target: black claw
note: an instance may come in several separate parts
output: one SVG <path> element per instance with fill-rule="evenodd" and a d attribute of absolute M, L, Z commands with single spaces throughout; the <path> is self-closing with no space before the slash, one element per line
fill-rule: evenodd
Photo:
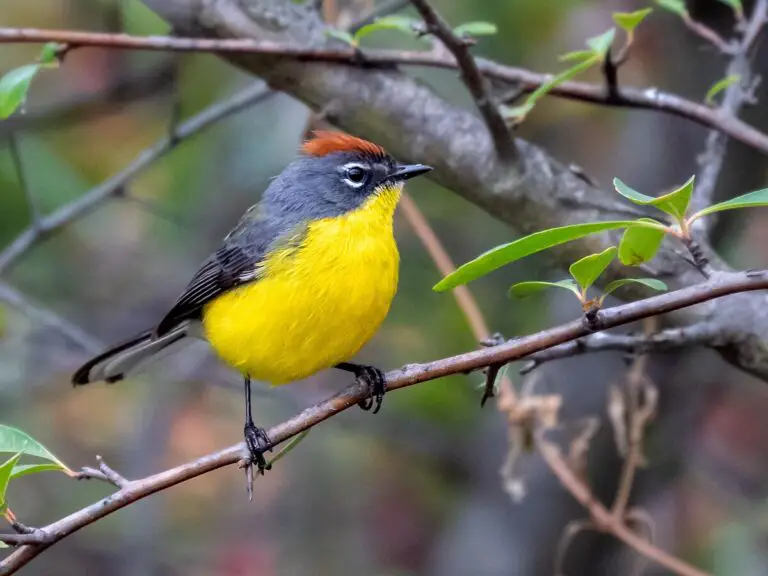
<path fill-rule="evenodd" d="M 246 423 L 244 430 L 244 437 L 250 456 L 250 463 L 257 465 L 258 473 L 263 475 L 265 470 L 270 470 L 272 466 L 267 464 L 264 454 L 267 450 L 272 452 L 271 440 L 264 429 L 257 427 L 252 423 Z"/>
<path fill-rule="evenodd" d="M 381 407 L 386 390 L 386 385 L 384 373 L 379 369 L 375 367 L 361 365 L 355 373 L 357 380 L 363 383 L 368 387 L 369 393 L 369 397 L 357 403 L 362 409 L 367 411 L 373 409 L 373 414 L 378 413 Z"/>

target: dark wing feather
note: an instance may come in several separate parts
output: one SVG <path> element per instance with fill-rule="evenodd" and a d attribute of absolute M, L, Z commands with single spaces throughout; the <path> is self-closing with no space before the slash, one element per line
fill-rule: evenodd
<path fill-rule="evenodd" d="M 268 221 L 258 209 L 251 209 L 246 213 L 237 226 L 225 239 L 222 246 L 204 262 L 173 307 L 158 325 L 155 331 L 156 336 L 167 332 L 184 320 L 201 318 L 203 306 L 221 294 L 243 284 L 258 280 L 257 267 L 263 260 L 268 250 L 284 235 L 286 227 L 280 221 Z"/>

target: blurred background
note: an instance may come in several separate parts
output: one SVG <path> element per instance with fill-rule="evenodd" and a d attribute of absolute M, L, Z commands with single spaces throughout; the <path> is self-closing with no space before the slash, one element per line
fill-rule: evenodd
<path fill-rule="evenodd" d="M 504 489 L 499 471 L 509 450 L 505 420 L 491 403 L 480 411 L 482 374 L 441 379 L 391 394 L 377 417 L 353 409 L 318 427 L 265 477 L 257 479 L 253 504 L 247 502 L 242 471 L 227 467 L 151 497 L 84 529 L 40 556 L 23 573 L 139 575 L 549 575 L 564 527 L 584 514 L 535 455 L 519 461 L 526 497 L 515 503 Z M 201 343 L 118 385 L 71 389 L 70 373 L 95 350 L 154 324 L 178 295 L 201 261 L 297 152 L 310 116 L 304 105 L 278 94 L 187 140 L 132 181 L 122 194 L 31 250 L 2 279 L 25 297 L 32 311 L 0 302 L 0 422 L 22 428 L 75 468 L 94 464 L 97 453 L 128 478 L 142 477 L 240 441 L 243 396 L 239 377 L 222 366 Z M 640 472 L 632 502 L 652 515 L 658 545 L 716 574 L 768 574 L 768 387 L 730 368 L 712 352 L 695 351 L 652 358 L 648 373 L 660 391 L 659 413 L 647 436 L 648 467 Z M 28 208 L 7 147 L 8 136 L 15 131 L 30 190 L 45 213 L 73 200 L 112 175 L 167 132 L 175 111 L 184 119 L 255 81 L 213 56 L 83 50 L 68 55 L 63 66 L 36 78 L 24 113 L 0 124 L 0 245 L 6 245 L 29 224 Z M 607 109 L 550 99 L 539 105 L 518 132 L 566 162 L 577 164 L 604 186 L 616 175 L 647 193 L 684 181 L 693 172 L 707 131 L 671 116 Z M 556 57 L 611 27 L 611 12 L 640 9 L 648 3 L 631 0 L 434 0 L 434 4 L 452 24 L 481 19 L 497 23 L 499 34 L 481 40 L 474 52 L 546 73 L 562 69 Z M 388 320 L 359 358 L 387 369 L 466 351 L 477 346 L 451 296 L 431 291 L 440 274 L 401 214 L 395 226 L 402 253 L 401 286 Z M 723 76 L 724 60 L 667 13 L 659 10 L 642 25 L 621 81 L 640 86 L 657 86 L 701 102 L 709 86 Z M 588 477 L 596 493 L 609 502 L 615 492 L 620 464 L 605 416 L 607 390 L 627 369 L 621 355 L 601 354 L 549 364 L 536 371 L 538 393 L 563 395 L 563 421 L 598 415 L 602 427 L 592 444 Z M 167 26 L 136 0 L 5 0 L 0 11 L 0 26 L 167 33 Z M 575 300 L 554 294 L 520 304 L 505 299 L 511 282 L 562 276 L 546 257 L 534 257 L 471 285 L 493 330 L 513 337 L 577 317 Z M 446 189 L 419 178 L 407 188 L 458 263 L 515 236 L 516 232 Z M 73 481 L 59 474 L 41 474 L 15 481 L 9 490 L 10 505 L 23 523 L 42 526 L 110 493 L 109 485 Z M 736 267 L 768 267 L 768 210 L 751 210 L 723 217 L 714 233 L 722 255 Z M 347 375 L 328 372 L 286 388 L 257 387 L 255 421 L 268 428 L 349 384 Z M 577 537 L 564 560 L 565 574 L 628 574 L 637 567 L 634 553 L 607 537 L 589 534 Z M 721 198 L 766 186 L 766 158 L 732 143 L 717 193 Z M 412 70 L 456 104 L 472 106 L 453 72 Z M 689 3 L 695 16 L 727 34 L 733 24 L 727 6 L 714 0 Z M 48 308 L 90 336 L 80 343 L 39 321 L 34 308 Z M 4 45 L 0 51 L 0 73 L 35 59 L 38 46 Z M 745 119 L 768 131 L 768 91 L 763 85 Z M 346 22 L 372 8 L 372 0 L 336 1 L 335 13 Z M 371 46 L 416 46 L 396 32 L 371 35 Z M 768 73 L 766 43 L 755 62 L 759 73 Z M 518 385 L 522 382 L 514 365 L 507 372 Z M 644 563 L 643 574 L 666 573 Z"/>

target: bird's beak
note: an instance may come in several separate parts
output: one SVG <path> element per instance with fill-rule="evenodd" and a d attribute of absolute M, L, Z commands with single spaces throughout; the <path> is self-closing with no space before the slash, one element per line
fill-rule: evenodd
<path fill-rule="evenodd" d="M 432 167 L 426 165 L 418 164 L 406 165 L 398 164 L 394 172 L 390 174 L 390 178 L 396 180 L 406 180 L 426 173 L 432 170 Z"/>

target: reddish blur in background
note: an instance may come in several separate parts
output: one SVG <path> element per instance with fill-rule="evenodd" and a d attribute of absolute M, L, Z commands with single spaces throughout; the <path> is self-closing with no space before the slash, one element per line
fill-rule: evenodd
<path fill-rule="evenodd" d="M 584 514 L 536 457 L 524 458 L 527 495 L 517 504 L 504 492 L 499 471 L 508 451 L 505 421 L 492 404 L 479 410 L 481 375 L 449 377 L 391 394 L 377 417 L 353 409 L 320 426 L 256 485 L 253 504 L 247 503 L 242 472 L 230 466 L 147 499 L 90 526 L 46 552 L 25 570 L 30 574 L 193 575 L 548 575 L 565 524 Z M 126 199 L 115 199 L 29 252 L 3 281 L 90 333 L 100 344 L 112 343 L 152 325 L 169 306 L 201 262 L 269 182 L 295 155 L 309 117 L 306 107 L 279 94 L 187 141 L 129 184 Z M 24 429 L 72 466 L 93 465 L 96 453 L 129 478 L 146 475 L 240 441 L 243 404 L 240 377 L 221 366 L 201 343 L 118 385 L 72 389 L 68 378 L 89 353 L 19 309 L 0 304 L 0 422 Z M 658 544 L 719 575 L 766 574 L 768 442 L 768 388 L 705 351 L 655 357 L 648 371 L 661 392 L 659 416 L 647 436 L 648 467 L 640 473 L 633 503 L 652 514 Z M 186 118 L 254 80 L 213 56 L 87 50 L 73 51 L 62 67 L 35 80 L 24 116 L 0 124 L 2 141 L 16 128 L 30 189 L 45 212 L 72 200 L 117 171 L 168 130 L 175 95 Z M 702 127 L 670 116 L 599 108 L 546 99 L 518 131 L 566 162 L 580 165 L 603 186 L 617 175 L 646 192 L 682 182 L 692 173 L 706 133 Z M 611 11 L 640 9 L 646 2 L 560 0 L 435 0 L 434 4 L 452 22 L 495 21 L 500 33 L 480 41 L 476 53 L 548 73 L 562 68 L 556 57 L 611 26 Z M 469 350 L 477 346 L 451 296 L 430 291 L 440 274 L 400 214 L 395 226 L 402 253 L 401 286 L 390 317 L 360 358 L 387 369 Z M 657 14 L 641 26 L 631 60 L 622 71 L 622 81 L 638 86 L 659 86 L 698 101 L 723 73 L 723 61 L 668 14 Z M 551 364 L 538 371 L 537 391 L 563 395 L 563 419 L 599 415 L 604 423 L 591 449 L 589 478 L 597 494 L 609 501 L 615 490 L 619 465 L 605 416 L 606 389 L 625 369 L 619 355 L 602 354 Z M 0 11 L 1 26 L 167 33 L 167 26 L 136 0 L 6 0 Z M 579 310 L 568 297 L 537 298 L 523 305 L 505 299 L 506 288 L 514 281 L 552 276 L 551 261 L 537 256 L 471 285 L 492 327 L 508 336 L 526 333 L 575 317 Z M 407 186 L 457 262 L 516 236 L 514 231 L 447 190 L 420 178 Z M 57 474 L 42 474 L 14 481 L 9 491 L 10 505 L 24 523 L 41 526 L 109 493 L 110 487 L 95 482 L 77 483 Z M 768 267 L 768 210 L 752 210 L 721 218 L 715 240 L 725 258 L 740 267 Z M 349 384 L 349 376 L 330 372 L 279 390 L 257 386 L 255 420 L 268 428 Z M 568 575 L 630 573 L 636 555 L 608 537 L 585 535 L 575 541 L 564 563 Z M 7 243 L 28 224 L 28 210 L 5 143 L 0 148 L 0 243 Z M 720 195 L 743 193 L 766 185 L 766 159 L 733 143 L 721 182 Z M 425 81 L 460 104 L 472 106 L 452 72 L 415 69 Z M 39 46 L 5 45 L 0 51 L 0 73 L 35 59 Z M 693 11 L 715 27 L 729 27 L 727 8 L 716 1 L 694 2 Z M 765 88 L 746 120 L 768 130 Z M 381 33 L 375 42 L 383 46 L 402 46 L 402 36 Z M 369 3 L 339 3 L 340 9 L 363 13 Z M 758 73 L 768 73 L 768 51 L 756 58 Z M 665 573 L 646 565 L 645 574 Z"/>

